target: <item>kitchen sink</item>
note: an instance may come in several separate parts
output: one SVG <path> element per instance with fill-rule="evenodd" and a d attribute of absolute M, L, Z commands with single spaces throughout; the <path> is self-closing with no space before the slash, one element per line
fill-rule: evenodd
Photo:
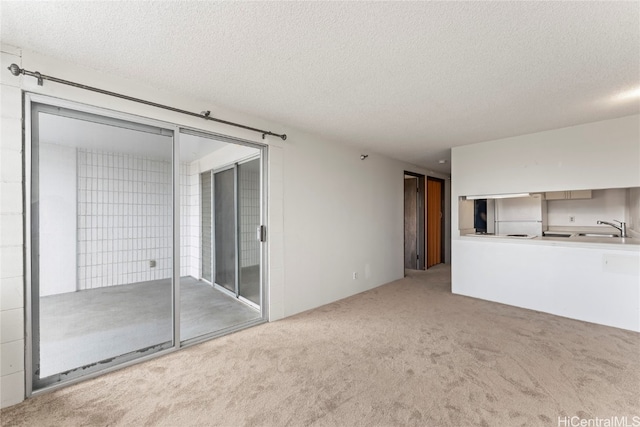
<path fill-rule="evenodd" d="M 599 237 L 614 238 L 618 238 L 621 237 L 617 234 L 594 233 L 593 233 L 578 233 L 577 236 L 586 237 Z"/>
<path fill-rule="evenodd" d="M 571 233 L 555 232 L 546 232 L 546 231 L 542 233 L 544 237 L 561 237 L 568 238 L 572 236 L 572 234 Z"/>

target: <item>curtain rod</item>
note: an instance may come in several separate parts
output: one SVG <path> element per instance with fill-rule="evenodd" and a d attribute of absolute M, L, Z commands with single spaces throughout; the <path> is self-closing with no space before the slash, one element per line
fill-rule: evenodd
<path fill-rule="evenodd" d="M 38 85 L 43 86 L 43 80 L 48 80 L 57 83 L 75 87 L 123 99 L 148 105 L 155 107 L 212 121 L 260 133 L 264 139 L 266 135 L 280 137 L 283 141 L 287 139 L 287 134 L 279 134 L 224 120 L 216 118 L 210 116 L 210 111 L 204 111 L 200 114 L 137 98 L 93 87 L 45 75 L 37 71 L 33 72 L 19 67 L 16 63 L 9 65 L 8 69 L 15 77 L 21 74 L 34 77 L 38 80 Z"/>

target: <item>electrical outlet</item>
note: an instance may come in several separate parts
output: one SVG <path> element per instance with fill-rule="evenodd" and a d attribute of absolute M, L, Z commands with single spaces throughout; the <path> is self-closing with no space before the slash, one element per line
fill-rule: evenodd
<path fill-rule="evenodd" d="M 151 268 L 155 268 L 157 264 L 156 260 L 150 260 L 149 263 L 149 267 Z"/>
<path fill-rule="evenodd" d="M 573 222 L 571 223 L 575 222 L 575 216 L 569 216 L 569 222 Z"/>
<path fill-rule="evenodd" d="M 357 272 L 353 272 L 353 279 L 356 280 L 358 279 L 358 274 Z"/>

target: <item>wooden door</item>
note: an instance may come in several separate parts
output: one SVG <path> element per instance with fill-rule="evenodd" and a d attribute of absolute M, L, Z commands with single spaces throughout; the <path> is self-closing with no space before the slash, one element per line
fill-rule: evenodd
<path fill-rule="evenodd" d="M 437 264 L 444 262 L 444 252 L 443 248 L 444 238 L 444 181 L 439 179 L 428 177 L 427 180 L 427 260 L 426 267 L 429 268 Z"/>

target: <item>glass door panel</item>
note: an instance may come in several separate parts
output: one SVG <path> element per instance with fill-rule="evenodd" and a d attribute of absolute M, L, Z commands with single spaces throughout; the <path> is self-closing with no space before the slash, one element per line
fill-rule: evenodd
<path fill-rule="evenodd" d="M 213 213 L 212 202 L 212 175 L 211 170 L 200 174 L 201 186 L 201 252 L 202 278 L 210 283 L 213 283 L 213 236 L 212 217 Z"/>
<path fill-rule="evenodd" d="M 261 244 L 257 238 L 257 229 L 261 225 L 260 170 L 260 159 L 255 159 L 238 165 L 238 213 L 240 238 L 239 239 L 239 295 L 256 305 L 260 305 L 260 261 L 261 257 L 260 248 Z"/>
<path fill-rule="evenodd" d="M 172 226 L 172 164 L 173 136 L 170 130 L 39 104 L 32 104 L 31 187 L 31 272 L 33 389 L 37 389 L 173 346 L 172 292 L 173 249 Z"/>
<path fill-rule="evenodd" d="M 234 167 L 214 174 L 214 197 L 215 273 L 215 283 L 227 289 L 235 294 L 237 293 L 236 275 L 237 261 L 237 236 L 236 213 L 236 171 Z"/>
<path fill-rule="evenodd" d="M 261 149 L 231 142 L 220 136 L 183 129 L 180 133 L 180 224 L 180 247 L 181 255 L 180 284 L 180 340 L 187 341 L 239 327 L 250 322 L 259 321 L 262 317 L 260 306 L 260 256 L 251 258 L 247 252 L 242 266 L 259 273 L 251 275 L 249 271 L 238 274 L 239 265 L 238 246 L 246 246 L 246 250 L 260 251 L 260 243 L 256 241 L 256 224 L 260 224 L 263 212 L 260 199 L 261 177 Z M 244 174 L 246 184 L 238 184 L 238 173 Z M 250 221 L 242 221 L 240 212 L 246 212 Z M 240 277 L 240 290 L 246 285 L 246 291 L 238 295 L 238 281 Z M 245 242 L 241 242 L 239 227 L 243 230 Z M 241 203 L 239 197 L 245 197 Z"/>
<path fill-rule="evenodd" d="M 261 311 L 254 304 L 247 304 L 239 298 L 236 288 L 237 266 L 237 189 L 235 168 L 239 160 L 261 155 L 259 149 L 223 141 L 214 136 L 195 131 L 182 130 L 179 137 L 180 157 L 180 245 L 181 257 L 180 292 L 180 336 L 182 341 L 187 341 L 233 328 L 261 318 Z M 258 201 L 257 207 L 260 216 L 262 211 Z"/>

